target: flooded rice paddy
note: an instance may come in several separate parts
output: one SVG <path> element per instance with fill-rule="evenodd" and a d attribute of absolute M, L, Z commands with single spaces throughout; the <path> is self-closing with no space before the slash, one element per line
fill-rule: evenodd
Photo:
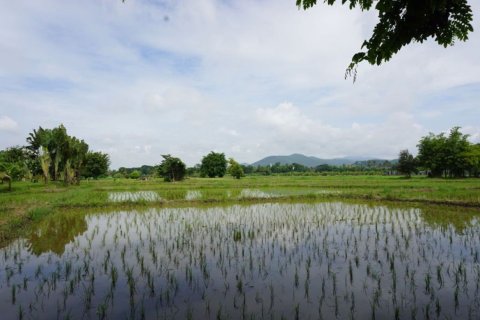
<path fill-rule="evenodd" d="M 201 199 L 202 195 L 202 193 L 200 191 L 196 190 L 187 191 L 185 198 L 185 200 L 196 200 Z"/>
<path fill-rule="evenodd" d="M 239 200 L 240 199 L 265 199 L 303 195 L 330 194 L 339 194 L 341 191 L 333 190 L 318 189 L 316 190 L 305 189 L 281 190 L 277 189 L 269 190 L 262 190 L 254 188 L 244 188 L 246 189 L 228 190 L 223 190 L 219 193 L 216 189 L 212 195 L 211 190 L 177 190 L 173 189 L 166 192 L 147 191 L 129 192 L 108 192 L 108 201 L 118 203 L 126 202 L 124 203 L 141 202 L 160 202 L 172 200 L 177 201 L 183 199 L 189 201 L 202 200 L 221 199 Z"/>
<path fill-rule="evenodd" d="M 444 223 L 418 209 L 397 209 L 380 206 L 337 203 L 268 203 L 240 206 L 201 208 L 171 208 L 84 215 L 58 215 L 44 221 L 28 239 L 19 239 L 0 250 L 0 308 L 3 319 L 297 319 L 480 319 L 480 223 L 476 215 L 459 224 Z"/>
<path fill-rule="evenodd" d="M 158 201 L 161 199 L 159 195 L 156 192 L 152 191 L 141 191 L 137 192 L 113 192 L 109 193 L 109 201 L 112 202 L 122 202 L 133 201 L 131 202 L 140 201 L 150 201 L 148 202 Z"/>
<path fill-rule="evenodd" d="M 243 189 L 240 194 L 239 197 L 240 198 L 272 198 L 280 196 L 280 194 L 270 193 L 272 192 L 267 192 L 257 189 Z"/>

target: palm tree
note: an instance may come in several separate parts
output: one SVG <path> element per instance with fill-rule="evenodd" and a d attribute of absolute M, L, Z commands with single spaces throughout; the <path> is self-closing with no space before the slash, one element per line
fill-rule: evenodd
<path fill-rule="evenodd" d="M 48 148 L 43 146 L 40 148 L 39 158 L 44 178 L 46 184 L 48 183 L 50 176 L 50 174 L 49 170 L 51 162 L 51 159 Z"/>

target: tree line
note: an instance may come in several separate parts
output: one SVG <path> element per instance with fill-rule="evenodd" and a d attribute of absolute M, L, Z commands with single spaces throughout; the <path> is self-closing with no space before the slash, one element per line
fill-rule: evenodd
<path fill-rule="evenodd" d="M 89 146 L 84 140 L 68 134 L 66 129 L 62 124 L 52 129 L 47 129 L 40 127 L 32 131 L 26 139 L 27 144 L 24 146 L 16 146 L 0 151 L 0 171 L 14 180 L 29 179 L 36 182 L 40 177 L 46 184 L 50 181 L 62 181 L 66 184 L 79 184 L 81 177 L 90 178 L 97 178 L 103 175 L 107 174 L 110 162 L 109 155 L 101 152 L 95 152 L 89 151 Z"/>
<path fill-rule="evenodd" d="M 409 177 L 413 174 L 421 172 L 431 177 L 457 178 L 468 177 L 480 177 L 480 144 L 471 143 L 468 139 L 469 135 L 460 132 L 460 127 L 455 127 L 450 130 L 448 135 L 444 133 L 436 134 L 431 133 L 426 136 L 421 138 L 417 146 L 418 150 L 418 154 L 415 158 L 408 150 L 402 150 L 399 154 L 398 167 L 397 165 L 398 172 Z"/>
<path fill-rule="evenodd" d="M 243 168 L 245 168 L 232 158 L 227 159 L 224 153 L 220 153 L 212 151 L 202 158 L 201 163 L 191 167 L 187 167 L 185 163 L 179 158 L 168 154 L 162 156 L 163 159 L 159 165 L 155 166 L 143 166 L 135 168 L 129 168 L 121 167 L 117 170 L 112 171 L 111 174 L 114 178 L 128 178 L 132 179 L 145 178 L 156 176 L 163 177 L 164 180 L 170 182 L 182 180 L 188 176 L 207 178 L 224 177 L 227 173 L 238 180 L 245 175 Z"/>
<path fill-rule="evenodd" d="M 186 175 L 193 175 L 197 174 L 201 177 L 205 178 L 206 177 L 212 178 L 219 177 L 223 177 L 228 174 L 237 179 L 239 179 L 244 176 L 243 170 L 239 163 L 232 158 L 227 160 L 224 153 L 219 153 L 211 151 L 211 152 L 203 157 L 200 165 L 196 167 L 187 169 L 187 168 L 184 162 L 178 158 L 167 155 L 161 156 L 164 158 L 157 170 L 159 176 L 163 177 L 166 182 L 179 181 L 184 179 Z"/>
<path fill-rule="evenodd" d="M 110 176 L 117 178 L 131 178 L 136 179 L 148 176 L 160 176 L 166 181 L 181 181 L 187 176 L 210 177 L 224 177 L 227 173 L 238 179 L 246 175 L 295 174 L 307 175 L 354 174 L 401 174 L 409 177 L 413 174 L 423 174 L 433 177 L 480 177 L 480 144 L 470 143 L 469 135 L 461 133 L 459 126 L 452 128 L 449 133 L 430 134 L 421 138 L 418 144 L 418 153 L 415 157 L 407 150 L 402 150 L 397 161 L 377 160 L 359 161 L 350 165 L 331 165 L 323 164 L 312 168 L 298 163 L 288 164 L 277 163 L 265 166 L 255 166 L 240 164 L 232 158 L 227 159 L 224 153 L 211 152 L 204 156 L 198 165 L 188 168 L 180 158 L 169 155 L 162 155 L 163 160 L 156 166 L 144 166 L 137 168 L 122 168 L 109 172 L 110 159 L 107 153 L 89 151 L 89 145 L 84 141 L 68 134 L 63 124 L 51 129 L 38 128 L 32 131 L 26 139 L 27 145 L 11 147 L 0 151 L 0 177 L 2 181 L 29 179 L 35 181 L 41 178 L 46 184 L 50 181 L 62 181 L 67 185 L 80 183 L 81 178 L 96 178 Z"/>

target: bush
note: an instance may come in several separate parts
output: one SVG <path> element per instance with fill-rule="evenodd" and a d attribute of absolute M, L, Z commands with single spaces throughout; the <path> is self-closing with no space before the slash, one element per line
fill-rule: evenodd
<path fill-rule="evenodd" d="M 134 171 L 129 174 L 129 178 L 132 179 L 139 179 L 141 175 L 141 172 L 137 170 Z"/>
<path fill-rule="evenodd" d="M 52 213 L 52 210 L 49 208 L 44 207 L 41 207 L 32 209 L 28 212 L 28 216 L 31 220 L 36 221 L 37 221 L 48 215 Z"/>
<path fill-rule="evenodd" d="M 228 173 L 232 175 L 234 178 L 239 179 L 244 176 L 244 172 L 242 166 L 232 158 L 230 158 L 229 161 Z"/>

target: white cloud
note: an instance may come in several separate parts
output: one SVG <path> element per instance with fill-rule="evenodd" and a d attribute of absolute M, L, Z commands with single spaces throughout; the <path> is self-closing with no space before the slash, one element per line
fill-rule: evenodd
<path fill-rule="evenodd" d="M 0 116 L 0 131 L 16 131 L 16 130 L 18 127 L 18 123 L 9 117 L 7 116 Z"/>
<path fill-rule="evenodd" d="M 259 109 L 257 115 L 260 122 L 268 127 L 268 135 L 262 147 L 269 149 L 273 152 L 289 153 L 296 152 L 299 145 L 308 154 L 324 157 L 359 156 L 392 157 L 396 155 L 400 149 L 408 148 L 413 151 L 418 138 L 425 134 L 425 129 L 415 121 L 411 114 L 400 112 L 394 113 L 382 122 L 373 124 L 367 123 L 363 124 L 353 123 L 349 126 L 339 127 L 324 124 L 320 119 L 313 121 L 297 107 L 289 103 L 283 103 L 273 108 Z"/>
<path fill-rule="evenodd" d="M 469 140 L 473 143 L 480 143 L 480 126 L 468 126 L 461 129 L 461 131 L 462 133 L 470 135 Z"/>
<path fill-rule="evenodd" d="M 308 117 L 301 113 L 299 109 L 290 103 L 286 102 L 280 104 L 274 108 L 261 108 L 257 110 L 257 117 L 259 121 L 264 123 L 269 124 L 283 131 L 290 132 L 293 130 L 297 130 L 301 132 L 308 132 L 312 122 Z"/>
<path fill-rule="evenodd" d="M 480 97 L 480 66 L 477 62 L 480 49 L 480 32 L 472 33 L 468 42 L 446 49 L 430 41 L 405 47 L 386 64 L 376 68 L 365 64 L 359 66 L 359 77 L 355 84 L 342 77 L 351 57 L 370 34 L 377 17 L 374 12 L 351 11 L 345 6 L 328 6 L 322 3 L 307 11 L 297 9 L 291 0 L 222 0 L 149 1 L 86 0 L 81 2 L 54 0 L 35 1 L 20 0 L 5 2 L 0 13 L 0 113 L 21 121 L 9 135 L 0 135 L 0 148 L 23 143 L 28 133 L 39 125 L 49 127 L 64 123 L 71 133 L 85 139 L 93 149 L 111 152 L 112 167 L 159 163 L 161 154 L 168 153 L 179 156 L 189 164 L 197 163 L 203 155 L 214 149 L 224 152 L 242 162 L 253 162 L 266 155 L 297 152 L 320 156 L 363 155 L 394 157 L 401 148 L 413 148 L 424 132 L 444 130 L 457 125 L 467 128 L 474 139 L 480 134 L 475 121 L 480 117 L 477 101 Z M 472 2 L 476 17 L 480 13 L 480 5 Z"/>

